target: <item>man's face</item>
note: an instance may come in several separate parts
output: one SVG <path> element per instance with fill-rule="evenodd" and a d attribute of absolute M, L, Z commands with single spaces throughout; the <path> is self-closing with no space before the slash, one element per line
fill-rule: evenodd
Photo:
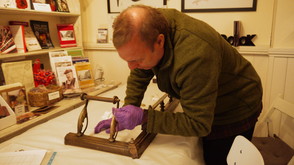
<path fill-rule="evenodd" d="M 117 49 L 119 56 L 128 63 L 128 66 L 131 70 L 136 68 L 141 69 L 147 70 L 152 68 L 157 65 L 161 58 L 162 58 L 164 51 L 163 47 L 164 43 L 164 37 L 161 33 L 158 37 L 158 41 L 154 43 L 154 50 L 152 51 L 150 47 L 149 48 L 147 44 L 140 40 L 140 37 L 136 36 L 130 41 Z"/>
<path fill-rule="evenodd" d="M 66 76 L 68 80 L 72 80 L 73 78 L 73 74 L 74 73 L 70 72 L 66 74 Z"/>

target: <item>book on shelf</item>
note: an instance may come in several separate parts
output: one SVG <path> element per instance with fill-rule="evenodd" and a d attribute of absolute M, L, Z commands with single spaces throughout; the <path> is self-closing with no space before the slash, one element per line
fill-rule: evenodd
<path fill-rule="evenodd" d="M 50 36 L 49 25 L 47 21 L 42 21 L 30 20 L 30 25 L 42 49 L 54 48 L 54 46 Z"/>
<path fill-rule="evenodd" d="M 30 0 L 31 7 L 33 10 L 44 11 L 51 11 L 51 7 L 49 3 L 46 2 L 49 0 Z"/>
<path fill-rule="evenodd" d="M 89 63 L 89 58 L 87 57 L 72 57 L 72 60 L 73 64 L 82 63 Z"/>
<path fill-rule="evenodd" d="M 89 62 L 89 58 L 88 57 L 84 57 L 83 52 L 83 50 L 81 49 L 68 49 L 70 50 L 66 50 L 68 51 L 68 55 L 72 56 L 73 65 L 74 64 L 84 62 Z"/>
<path fill-rule="evenodd" d="M 90 87 L 95 85 L 95 84 L 90 63 L 88 62 L 82 62 L 74 64 L 77 74 L 80 88 L 85 88 Z"/>
<path fill-rule="evenodd" d="M 34 87 L 34 82 L 32 65 L 32 61 L 30 60 L 23 60 L 25 61 L 10 62 L 2 63 L 1 65 L 3 72 L 6 85 L 7 84 L 11 84 L 20 82 L 20 83 L 24 85 L 26 90 L 29 90 Z"/>
<path fill-rule="evenodd" d="M 53 60 L 55 59 L 53 58 L 59 57 L 68 56 L 68 52 L 66 50 L 62 50 L 60 51 L 50 51 L 49 54 L 50 61 Z"/>
<path fill-rule="evenodd" d="M 9 21 L 9 25 L 23 25 L 25 27 L 29 27 L 29 23 L 24 21 Z"/>
<path fill-rule="evenodd" d="M 83 50 L 80 48 L 75 48 L 71 49 L 68 49 L 67 51 L 68 55 L 74 57 L 72 58 L 77 57 L 83 57 L 84 55 L 83 54 Z"/>
<path fill-rule="evenodd" d="M 9 21 L 9 25 L 22 25 L 24 28 L 25 45 L 25 46 L 28 52 L 29 51 L 40 50 L 42 49 L 39 43 L 32 30 L 29 26 L 29 23 L 24 21 Z"/>
<path fill-rule="evenodd" d="M 15 124 L 16 124 L 16 117 L 13 111 L 9 105 L 7 103 L 2 97 L 0 94 L 0 130 L 4 129 Z"/>
<path fill-rule="evenodd" d="M 72 65 L 72 60 L 70 56 L 68 56 L 68 54 L 66 50 L 61 50 L 63 51 L 50 51 L 49 53 L 49 57 L 51 69 L 55 75 L 56 77 L 57 75 L 56 68 L 59 64 L 57 63 L 66 62 L 70 62 Z M 60 85 L 58 81 L 58 80 L 57 78 L 57 83 Z"/>
<path fill-rule="evenodd" d="M 81 91 L 78 82 L 75 68 L 72 62 L 72 56 L 68 56 L 68 54 L 66 50 L 62 50 L 64 51 L 55 51 L 49 52 L 49 57 L 50 61 L 51 69 L 54 73 L 56 77 L 57 84 L 63 88 L 63 94 L 65 94 L 80 93 Z"/>
<path fill-rule="evenodd" d="M 41 46 L 38 41 L 35 35 L 34 34 L 34 33 L 30 27 L 24 27 L 25 33 L 25 41 L 26 47 L 29 52 L 31 51 L 40 50 L 42 49 Z"/>
<path fill-rule="evenodd" d="M 76 47 L 77 45 L 76 39 L 75 36 L 74 25 L 72 24 L 57 24 L 58 38 L 59 36 L 60 45 L 62 48 L 69 47 Z"/>
<path fill-rule="evenodd" d="M 62 87 L 63 89 L 63 94 L 80 93 L 81 91 L 78 80 L 75 67 L 72 65 L 67 65 L 67 66 L 63 64 L 64 65 L 58 66 L 56 68 L 57 73 L 58 81 Z"/>
<path fill-rule="evenodd" d="M 4 26 L 0 25 L 0 54 L 4 54 L 16 52 L 16 47 L 13 37 L 12 33 L 9 26 Z"/>
<path fill-rule="evenodd" d="M 56 1 L 58 8 L 57 10 L 60 12 L 71 12 L 69 11 L 69 7 L 67 1 L 68 0 L 56 0 Z"/>
<path fill-rule="evenodd" d="M 12 84 L 0 86 L 0 94 L 2 97 L 8 104 L 12 109 L 17 117 L 22 115 L 29 111 L 27 96 L 25 87 L 20 83 L 14 83 Z"/>
<path fill-rule="evenodd" d="M 58 8 L 56 0 L 46 0 L 46 3 L 50 5 L 51 11 L 58 11 Z"/>
<path fill-rule="evenodd" d="M 11 25 L 9 26 L 13 36 L 17 51 L 17 53 L 23 53 L 27 52 L 25 41 L 24 26 L 22 25 Z"/>
<path fill-rule="evenodd" d="M 0 67 L 0 86 L 5 85 L 4 73 L 3 72 L 2 67 Z"/>

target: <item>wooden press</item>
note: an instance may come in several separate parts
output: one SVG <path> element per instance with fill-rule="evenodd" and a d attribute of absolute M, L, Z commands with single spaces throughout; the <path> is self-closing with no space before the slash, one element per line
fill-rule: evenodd
<path fill-rule="evenodd" d="M 85 101 L 85 105 L 80 114 L 78 120 L 77 129 L 77 133 L 68 133 L 65 137 L 65 141 L 63 142 L 67 145 L 70 145 L 99 150 L 102 151 L 118 154 L 132 157 L 134 159 L 140 157 L 155 137 L 157 135 L 154 133 L 147 133 L 145 129 L 142 126 L 142 132 L 134 139 L 132 138 L 130 142 L 125 142 L 115 140 L 117 135 L 116 128 L 116 121 L 114 116 L 112 119 L 110 130 L 110 135 L 109 139 L 99 138 L 101 137 L 95 137 L 87 135 L 84 135 L 88 125 L 88 115 L 87 108 L 89 100 L 108 102 L 110 102 L 117 105 L 118 109 L 120 100 L 117 96 L 111 98 L 96 96 L 90 96 L 85 93 L 81 95 L 81 99 Z M 168 95 L 164 94 L 157 102 L 149 106 L 148 110 L 153 109 L 160 105 L 160 111 L 172 111 L 176 108 L 179 103 L 179 100 L 170 98 L 166 105 L 164 102 Z M 84 127 L 84 122 L 87 124 Z"/>

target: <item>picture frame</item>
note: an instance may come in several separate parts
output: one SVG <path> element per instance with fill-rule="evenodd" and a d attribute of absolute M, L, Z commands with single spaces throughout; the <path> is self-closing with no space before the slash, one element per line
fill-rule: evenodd
<path fill-rule="evenodd" d="M 225 12 L 244 11 L 256 11 L 257 1 L 258 0 L 221 0 L 223 1 L 215 0 L 181 0 L 181 11 L 186 13 L 197 12 Z"/>
<path fill-rule="evenodd" d="M 130 6 L 138 4 L 141 4 L 150 6 L 158 8 L 165 7 L 163 6 L 167 5 L 167 0 L 138 0 L 134 1 L 126 0 L 107 0 L 108 13 L 119 13 L 123 10 Z"/>
<path fill-rule="evenodd" d="M 20 116 L 24 114 L 29 111 L 28 103 L 27 94 L 25 87 L 20 83 L 12 83 L 14 84 L 5 85 L 0 87 L 0 95 L 5 101 L 13 111 L 16 117 Z"/>
<path fill-rule="evenodd" d="M 13 111 L 6 101 L 5 101 L 1 95 L 0 96 L 0 130 L 4 129 L 15 124 L 16 124 L 16 117 Z"/>
<path fill-rule="evenodd" d="M 29 111 L 28 104 L 27 96 L 26 95 L 26 91 L 24 86 L 19 86 L 12 88 L 2 91 L 0 91 L 0 94 L 3 98 L 8 104 L 14 112 L 16 116 L 20 116 Z"/>
<path fill-rule="evenodd" d="M 24 87 L 25 85 L 25 89 L 30 89 L 34 87 L 35 87 L 34 82 L 33 72 L 32 61 L 30 60 L 25 60 L 23 61 L 6 62 L 1 64 L 5 80 L 5 83 L 8 84 L 21 83 Z"/>
<path fill-rule="evenodd" d="M 108 28 L 98 28 L 97 39 L 97 43 L 108 43 Z"/>
<path fill-rule="evenodd" d="M 56 0 L 57 6 L 57 11 L 60 12 L 70 12 L 67 0 Z"/>

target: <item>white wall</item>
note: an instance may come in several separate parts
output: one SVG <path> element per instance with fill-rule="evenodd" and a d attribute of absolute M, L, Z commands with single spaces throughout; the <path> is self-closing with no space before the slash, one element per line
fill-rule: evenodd
<path fill-rule="evenodd" d="M 89 56 L 93 68 L 94 76 L 95 74 L 95 67 L 99 66 L 103 67 L 104 71 L 105 79 L 109 81 L 113 80 L 115 81 L 126 82 L 127 77 L 129 73 L 129 70 L 126 63 L 120 59 L 120 58 L 113 47 L 108 50 L 98 50 L 98 46 L 96 43 L 97 29 L 100 27 L 105 27 L 109 28 L 111 34 L 111 26 L 113 19 L 117 14 L 107 14 L 107 0 L 100 1 L 96 0 L 95 1 L 91 0 L 82 0 L 81 3 L 81 11 L 83 26 L 82 24 L 83 34 L 83 39 L 85 50 L 85 55 Z"/>
<path fill-rule="evenodd" d="M 206 22 L 215 28 L 219 32 L 228 36 L 233 34 L 233 21 L 237 20 L 241 21 L 243 29 L 242 31 L 242 35 L 251 34 L 257 34 L 257 37 L 253 40 L 257 47 L 270 47 L 271 39 L 272 25 L 274 4 L 274 0 L 258 0 L 257 8 L 257 12 L 228 12 L 206 13 L 187 13 L 194 17 L 202 20 Z M 94 66 L 99 65 L 104 65 L 112 62 L 113 58 L 116 58 L 117 54 L 114 49 L 105 51 L 106 50 L 98 50 L 98 46 L 96 43 L 97 28 L 101 27 L 105 27 L 109 28 L 111 34 L 111 26 L 113 19 L 118 14 L 107 14 L 107 1 L 103 1 L 83 0 L 81 3 L 81 8 L 83 27 L 83 38 L 84 46 L 86 49 L 85 54 L 90 57 Z M 117 66 L 107 67 L 112 69 L 110 70 L 105 69 L 105 74 L 110 79 L 122 81 L 126 81 L 126 77 L 129 72 L 125 70 L 122 71 L 119 77 L 110 75 L 114 75 L 113 70 L 120 70 L 123 68 L 120 66 L 126 66 L 123 61 L 117 60 Z M 181 1 L 177 0 L 168 0 L 168 8 L 175 8 L 180 10 L 181 5 Z M 91 49 L 91 51 L 87 51 L 87 49 Z M 110 43 L 111 41 L 111 35 L 110 36 Z"/>
<path fill-rule="evenodd" d="M 187 14 L 206 22 L 212 26 L 221 33 L 229 35 L 233 34 L 233 21 L 238 20 L 242 22 L 242 35 L 251 34 L 258 34 L 254 40 L 255 46 L 282 48 L 294 48 L 294 18 L 293 16 L 294 12 L 293 8 L 294 4 L 294 0 L 257 0 L 257 11 L 253 12 L 217 12 L 195 13 L 187 13 Z M 116 14 L 107 14 L 107 1 L 82 0 L 81 3 L 81 10 L 83 22 L 83 41 L 86 43 L 95 43 L 97 28 L 100 27 L 107 27 L 111 30 L 111 23 Z M 168 7 L 180 10 L 181 6 L 181 1 L 177 0 L 168 0 Z"/>
<path fill-rule="evenodd" d="M 219 33 L 229 35 L 233 35 L 233 22 L 237 20 L 241 21 L 242 27 L 241 35 L 252 34 L 257 34 L 256 38 L 254 39 L 254 43 L 259 46 L 269 46 L 270 44 L 271 25 L 272 19 L 273 0 L 257 0 L 257 12 L 217 12 L 195 13 L 187 13 L 191 16 L 206 22 L 216 29 Z M 177 0 L 168 0 L 168 8 L 175 8 L 180 10 L 181 6 L 181 1 Z"/>
<path fill-rule="evenodd" d="M 86 50 L 86 55 L 89 56 L 93 70 L 95 76 L 95 69 L 99 66 L 103 68 L 104 72 L 104 76 L 105 80 L 110 81 L 116 81 L 120 82 L 125 83 L 129 74 L 130 71 L 128 67 L 126 62 L 122 61 L 122 60 L 119 56 L 115 51 L 102 51 L 90 50 Z"/>
<path fill-rule="evenodd" d="M 250 34 L 258 34 L 254 41 L 255 44 L 259 46 L 269 46 L 271 36 L 274 5 L 274 0 L 258 0 L 257 7 L 257 11 L 251 12 L 221 12 L 191 13 L 186 13 L 194 17 L 200 19 L 206 22 L 212 26 L 221 33 L 229 35 L 233 35 L 233 21 L 237 20 L 241 21 L 243 28 L 243 35 Z M 97 29 L 99 27 L 107 27 L 111 28 L 112 19 L 117 15 L 115 14 L 107 14 L 107 1 L 102 1 L 82 0 L 82 17 L 84 24 L 84 42 L 89 43 L 95 42 Z M 174 8 L 180 10 L 181 6 L 181 1 L 177 0 L 168 0 L 168 8 Z M 290 2 L 292 0 L 285 0 Z M 290 9 L 290 5 L 288 8 Z"/>
<path fill-rule="evenodd" d="M 294 11 L 293 7 L 294 5 L 294 1 L 292 0 L 275 0 L 276 2 L 275 9 L 274 7 L 275 16 L 273 20 L 273 30 L 272 47 L 277 48 L 289 49 L 293 49 L 294 47 Z"/>
<path fill-rule="evenodd" d="M 233 21 L 238 20 L 242 23 L 242 27 L 241 35 L 256 34 L 257 36 L 253 41 L 256 47 L 239 47 L 237 48 L 245 58 L 247 58 L 255 67 L 262 80 L 264 91 L 264 112 L 266 112 L 274 98 L 280 92 L 287 101 L 294 102 L 294 80 L 293 76 L 294 72 L 294 64 L 293 60 L 294 56 L 294 12 L 293 8 L 294 4 L 294 0 L 257 0 L 257 11 L 253 12 L 230 12 L 198 13 L 187 13 L 191 16 L 206 22 L 216 29 L 220 34 L 233 35 Z M 107 14 L 107 1 L 82 0 L 81 2 L 82 10 L 81 8 L 83 27 L 83 39 L 85 50 L 85 54 L 89 56 L 93 66 L 101 65 L 105 71 L 105 76 L 106 80 L 112 80 L 125 82 L 129 72 L 127 64 L 118 57 L 117 53 L 111 44 L 101 45 L 96 45 L 96 33 L 98 27 L 108 27 L 111 34 L 111 23 L 116 14 Z M 181 0 L 168 0 L 168 7 L 180 10 L 181 4 Z M 258 136 L 263 136 L 264 134 L 262 130 L 254 134 Z M 294 129 L 293 120 L 287 123 Z M 294 149 L 294 140 L 290 140 L 290 144 Z"/>

